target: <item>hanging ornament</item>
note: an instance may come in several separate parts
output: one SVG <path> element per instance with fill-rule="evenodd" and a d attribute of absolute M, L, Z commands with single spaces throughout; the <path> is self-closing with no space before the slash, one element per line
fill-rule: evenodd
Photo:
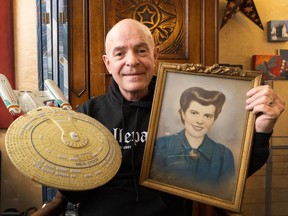
<path fill-rule="evenodd" d="M 264 30 L 262 23 L 257 11 L 256 7 L 254 3 L 254 0 L 228 0 L 226 7 L 226 8 L 222 21 L 221 25 L 220 29 L 221 28 L 227 23 L 229 19 L 231 19 L 233 15 L 234 15 L 239 11 L 240 11 L 248 18 L 252 21 L 259 27 L 263 30 Z"/>

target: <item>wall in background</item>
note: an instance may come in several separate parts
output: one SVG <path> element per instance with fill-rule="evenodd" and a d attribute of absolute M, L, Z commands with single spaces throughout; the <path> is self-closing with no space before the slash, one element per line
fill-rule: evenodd
<path fill-rule="evenodd" d="M 37 23 L 36 21 L 37 17 L 36 12 L 36 0 L 13 0 L 14 6 L 14 27 L 15 49 L 16 85 L 17 90 L 38 90 L 37 64 L 37 34 L 36 27 Z"/>
<path fill-rule="evenodd" d="M 288 42 L 267 42 L 267 22 L 271 20 L 288 20 L 288 16 L 287 12 L 288 4 L 288 0 L 279 0 L 275 1 L 267 0 L 254 0 L 258 12 L 265 30 L 260 28 L 239 11 L 235 16 L 231 18 L 225 26 L 219 31 L 219 63 L 239 64 L 243 66 L 244 69 L 251 69 L 252 55 L 259 54 L 277 54 L 277 49 L 288 49 Z M 227 2 L 226 0 L 219 0 L 219 26 L 220 26 Z"/>
<path fill-rule="evenodd" d="M 271 55 L 277 54 L 277 49 L 288 49 L 288 42 L 267 42 L 267 22 L 271 20 L 288 20 L 288 16 L 287 12 L 288 4 L 288 0 L 279 0 L 275 1 L 265 0 L 254 0 L 257 10 L 263 24 L 264 30 L 260 28 L 240 12 L 233 16 L 223 28 L 219 32 L 219 63 L 242 64 L 244 69 L 248 70 L 252 69 L 252 55 L 260 54 Z M 244 195 L 242 210 L 243 215 L 249 216 L 258 215 L 288 215 L 287 202 L 287 174 L 287 151 L 281 149 L 277 151 L 271 151 L 271 158 L 273 162 L 270 161 L 252 176 L 247 179 Z M 220 0 L 219 9 L 219 26 L 220 26 L 227 2 L 226 0 Z M 280 121 L 278 121 L 278 127 L 275 127 L 274 135 L 280 135 L 276 128 L 288 127 L 279 125 L 280 122 L 287 122 L 286 115 L 282 114 Z M 287 91 L 283 90 L 282 84 L 282 91 L 278 92 L 285 99 L 287 105 Z M 281 144 L 284 145 L 286 143 L 281 133 Z M 272 141 L 271 146 L 274 146 Z"/>
<path fill-rule="evenodd" d="M 10 83 L 12 87 L 15 87 L 15 73 L 14 50 L 14 38 L 13 34 L 14 30 L 13 21 L 13 2 L 9 0 L 2 0 L 0 3 L 0 33 L 1 31 L 0 38 L 0 73 L 6 76 Z M 0 122 L 0 128 L 6 128 L 14 121 L 14 117 L 10 115 L 4 103 L 0 100 L 0 111 L 1 115 Z"/>

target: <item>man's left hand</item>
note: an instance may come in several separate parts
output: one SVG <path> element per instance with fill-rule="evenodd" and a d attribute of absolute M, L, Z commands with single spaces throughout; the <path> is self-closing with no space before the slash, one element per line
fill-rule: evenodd
<path fill-rule="evenodd" d="M 268 85 L 263 85 L 255 87 L 247 92 L 246 109 L 250 111 L 256 115 L 255 128 L 256 132 L 264 133 L 268 133 L 272 132 L 273 128 L 282 112 L 283 112 L 285 107 L 285 103 L 281 97 Z"/>

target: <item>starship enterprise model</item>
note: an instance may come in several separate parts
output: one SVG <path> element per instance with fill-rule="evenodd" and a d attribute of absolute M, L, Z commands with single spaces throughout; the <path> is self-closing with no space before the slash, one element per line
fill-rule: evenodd
<path fill-rule="evenodd" d="M 70 105 L 61 91 L 54 81 L 49 79 L 45 80 L 44 84 L 47 90 L 41 91 L 23 91 L 13 90 L 6 76 L 0 73 L 0 95 L 5 105 L 9 111 L 13 116 L 19 116 L 26 113 L 31 110 L 39 107 L 44 105 L 48 101 L 55 101 L 61 108 L 66 109 L 71 109 Z"/>
<path fill-rule="evenodd" d="M 24 110 L 22 104 L 30 103 L 23 99 L 19 101 L 19 94 L 12 89 L 8 81 L 5 77 L 1 76 L 1 96 L 12 115 L 23 113 L 12 122 L 7 130 L 5 138 L 6 151 L 12 162 L 19 171 L 34 181 L 46 186 L 66 190 L 89 190 L 100 186 L 112 179 L 120 168 L 122 157 L 120 146 L 110 131 L 98 121 L 87 115 L 75 111 L 71 109 L 69 104 L 59 89 L 54 86 L 53 81 L 49 83 L 51 92 L 41 93 L 34 92 L 30 94 L 35 102 L 33 106 L 36 106 L 47 100 L 52 98 L 57 100 L 61 107 L 41 106 L 28 110 L 27 105 Z"/>
<path fill-rule="evenodd" d="M 66 110 L 56 107 L 43 106 L 17 118 L 8 128 L 5 138 L 6 150 L 13 164 L 25 175 L 35 181 L 44 185 L 56 188 L 68 190 L 86 190 L 98 187 L 104 184 L 108 181 L 115 175 L 119 168 L 121 163 L 121 152 L 119 144 L 114 138 L 110 131 L 96 120 L 86 115 L 70 110 Z"/>

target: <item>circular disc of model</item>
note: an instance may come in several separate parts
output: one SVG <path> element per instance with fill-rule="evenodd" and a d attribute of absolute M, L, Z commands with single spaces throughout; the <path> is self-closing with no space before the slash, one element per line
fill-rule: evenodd
<path fill-rule="evenodd" d="M 114 177 L 120 167 L 122 157 L 120 147 L 109 130 L 98 121 L 84 114 L 76 112 L 72 110 L 65 110 L 61 108 L 45 106 L 31 111 L 24 115 L 17 118 L 9 127 L 6 133 L 5 139 L 6 149 L 9 157 L 18 170 L 36 182 L 50 187 L 67 190 L 86 190 L 98 187 L 104 184 Z"/>

